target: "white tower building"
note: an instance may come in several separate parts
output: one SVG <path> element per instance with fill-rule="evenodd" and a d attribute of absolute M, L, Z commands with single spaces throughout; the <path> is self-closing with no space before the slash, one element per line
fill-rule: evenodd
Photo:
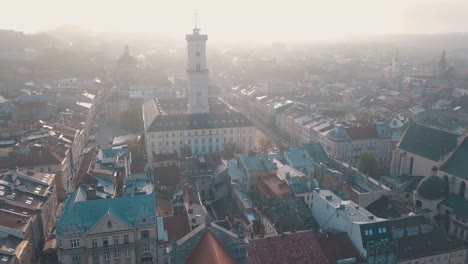
<path fill-rule="evenodd" d="M 208 94 L 208 76 L 209 72 L 206 66 L 206 47 L 207 35 L 200 34 L 200 29 L 194 27 L 193 34 L 187 34 L 186 36 L 188 57 L 188 66 L 187 70 L 188 84 L 188 100 L 187 105 L 189 114 L 202 113 L 209 113 Z"/>

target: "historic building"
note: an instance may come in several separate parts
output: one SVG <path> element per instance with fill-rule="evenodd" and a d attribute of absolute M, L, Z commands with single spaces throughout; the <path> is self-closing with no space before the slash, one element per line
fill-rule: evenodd
<path fill-rule="evenodd" d="M 83 187 L 78 189 L 66 202 L 65 209 L 57 223 L 56 234 L 59 263 L 155 263 L 157 258 L 156 253 L 157 232 L 156 227 L 156 207 L 154 194 L 108 199 L 99 199 L 87 200 Z"/>
<path fill-rule="evenodd" d="M 372 127 L 350 127 L 348 128 L 338 123 L 333 130 L 328 133 L 323 143 L 323 146 L 326 152 L 332 157 L 350 164 L 354 166 L 358 165 L 360 158 L 360 153 L 363 151 L 367 151 L 372 154 L 379 163 L 383 166 L 387 166 L 391 163 L 392 145 L 392 139 L 386 125 L 382 123 L 377 123 Z"/>
<path fill-rule="evenodd" d="M 200 34 L 200 29 L 194 28 L 192 34 L 187 35 L 188 66 L 187 70 L 188 84 L 187 99 L 173 98 L 158 98 L 147 101 L 143 106 L 143 116 L 148 163 L 155 163 L 157 154 L 180 153 L 183 147 L 190 154 L 206 154 L 222 152 L 227 144 L 234 146 L 243 152 L 255 149 L 255 127 L 251 121 L 225 104 L 220 102 L 215 98 L 208 98 L 208 76 L 209 72 L 206 66 L 206 47 L 207 35 Z"/>

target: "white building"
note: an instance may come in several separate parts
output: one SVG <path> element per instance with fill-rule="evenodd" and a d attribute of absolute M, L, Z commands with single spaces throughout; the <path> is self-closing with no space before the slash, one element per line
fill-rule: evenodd
<path fill-rule="evenodd" d="M 392 138 L 385 124 L 381 123 L 377 123 L 374 127 L 357 127 L 347 128 L 340 124 L 336 125 L 334 129 L 330 131 L 324 139 L 323 143 L 321 142 L 326 152 L 332 157 L 350 164 L 354 166 L 359 164 L 360 154 L 363 150 L 365 150 L 372 154 L 379 163 L 383 165 L 388 165 L 391 163 L 392 149 Z"/>
<path fill-rule="evenodd" d="M 224 104 L 208 98 L 208 71 L 206 67 L 206 45 L 207 36 L 199 33 L 200 29 L 195 28 L 192 34 L 186 35 L 188 55 L 188 67 L 187 71 L 188 81 L 188 97 L 186 102 L 178 98 L 155 99 L 147 101 L 143 106 L 143 116 L 148 163 L 154 163 L 157 154 L 179 153 L 182 147 L 190 147 L 191 154 L 206 154 L 222 152 L 226 144 L 233 143 L 241 152 L 255 149 L 255 127 L 252 122 L 243 115 L 230 109 Z"/>
<path fill-rule="evenodd" d="M 373 215 L 365 209 L 351 201 L 344 201 L 328 190 L 323 190 L 317 189 L 313 192 L 312 205 L 312 215 L 320 226 L 322 230 L 339 230 L 347 233 L 355 247 L 362 256 L 368 260 L 368 263 L 395 263 L 395 255 L 390 243 L 391 237 L 391 231 L 388 227 L 388 220 L 380 218 Z M 374 250 L 371 249 L 377 245 L 382 245 L 382 254 L 378 255 L 373 255 Z"/>

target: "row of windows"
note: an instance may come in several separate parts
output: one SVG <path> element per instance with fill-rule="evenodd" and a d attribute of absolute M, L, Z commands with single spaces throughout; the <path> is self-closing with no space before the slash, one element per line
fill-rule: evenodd
<path fill-rule="evenodd" d="M 113 245 L 115 245 L 119 244 L 123 241 L 124 245 L 130 242 L 128 234 L 124 234 L 126 235 L 123 235 L 123 240 L 120 240 L 121 236 L 117 236 L 117 235 L 112 237 Z M 73 248 L 79 248 L 80 246 L 80 239 L 71 239 L 70 242 L 70 247 Z M 140 239 L 148 239 L 150 238 L 150 234 L 148 230 L 144 230 L 140 232 Z M 104 237 L 100 239 L 102 247 L 103 246 L 109 246 L 109 239 L 108 237 Z M 97 238 L 93 238 L 92 240 L 91 238 L 91 246 L 94 247 L 98 247 L 99 245 L 99 241 Z"/>
<path fill-rule="evenodd" d="M 200 141 L 202 145 L 203 144 L 208 142 L 209 143 L 213 143 L 213 138 L 209 138 L 207 139 L 194 139 L 193 142 L 194 144 L 198 144 Z M 170 141 L 165 141 L 165 146 L 169 146 L 170 145 L 174 146 L 178 143 L 176 141 L 168 142 Z M 186 144 L 192 144 L 192 140 L 191 139 L 187 139 L 189 140 L 186 140 Z M 163 141 L 159 141 L 158 144 L 159 148 L 163 146 Z M 219 143 L 220 142 L 220 138 L 214 138 L 215 143 Z M 152 141 L 151 144 L 152 147 L 155 147 L 156 143 L 155 141 Z M 228 142 L 228 138 L 224 136 L 223 140 L 224 142 Z M 231 137 L 229 138 L 229 142 L 233 142 L 235 138 Z M 178 141 L 179 145 L 184 145 L 183 140 Z M 252 141 L 252 136 L 249 136 L 247 140 Z M 245 141 L 245 136 L 243 136 L 241 141 Z"/>
<path fill-rule="evenodd" d="M 79 253 L 75 253 L 72 257 L 72 262 L 76 263 L 81 261 L 81 256 Z M 109 251 L 105 251 L 102 255 L 102 259 L 106 261 L 111 259 L 111 254 Z M 101 255 L 94 255 L 92 256 L 93 264 L 100 263 L 101 259 Z M 115 250 L 113 253 L 113 258 L 116 259 L 120 259 L 121 255 L 120 251 L 119 250 Z M 124 255 L 126 258 L 130 258 L 131 256 L 131 252 L 130 250 L 126 250 L 124 254 Z M 148 250 L 144 252 L 149 252 L 149 245 L 146 245 Z"/>
<path fill-rule="evenodd" d="M 219 135 L 221 131 L 222 130 L 207 130 L 209 131 L 202 130 L 200 134 L 199 131 L 194 131 L 193 134 L 189 131 L 187 132 L 187 136 L 193 136 L 191 135 L 197 136 L 202 135 L 200 136 L 207 135 Z M 167 137 L 176 137 L 177 135 L 180 137 L 184 136 L 182 131 L 177 133 L 176 132 L 168 133 L 156 133 L 158 138 Z M 224 134 L 228 134 L 228 133 L 232 134 L 235 133 L 239 133 L 239 128 L 235 129 L 224 129 L 223 132 Z M 151 138 L 155 138 L 155 133 L 151 133 Z M 249 132 L 249 130 L 246 131 Z"/>

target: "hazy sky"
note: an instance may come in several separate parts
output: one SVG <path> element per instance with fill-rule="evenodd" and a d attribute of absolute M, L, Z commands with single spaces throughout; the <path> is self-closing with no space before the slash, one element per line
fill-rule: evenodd
<path fill-rule="evenodd" d="M 267 42 L 276 41 L 306 41 L 321 40 L 336 37 L 365 34 L 433 33 L 458 32 L 468 32 L 468 1 L 464 0 L 229 0 L 56 0 L 3 0 L 0 15 L 0 28 L 22 30 L 32 32 L 51 29 L 63 24 L 71 24 L 99 31 L 136 32 L 152 33 L 162 35 L 180 36 L 190 31 L 194 24 L 194 12 L 198 11 L 198 26 L 210 35 L 210 40 L 216 42 L 241 41 Z"/>

